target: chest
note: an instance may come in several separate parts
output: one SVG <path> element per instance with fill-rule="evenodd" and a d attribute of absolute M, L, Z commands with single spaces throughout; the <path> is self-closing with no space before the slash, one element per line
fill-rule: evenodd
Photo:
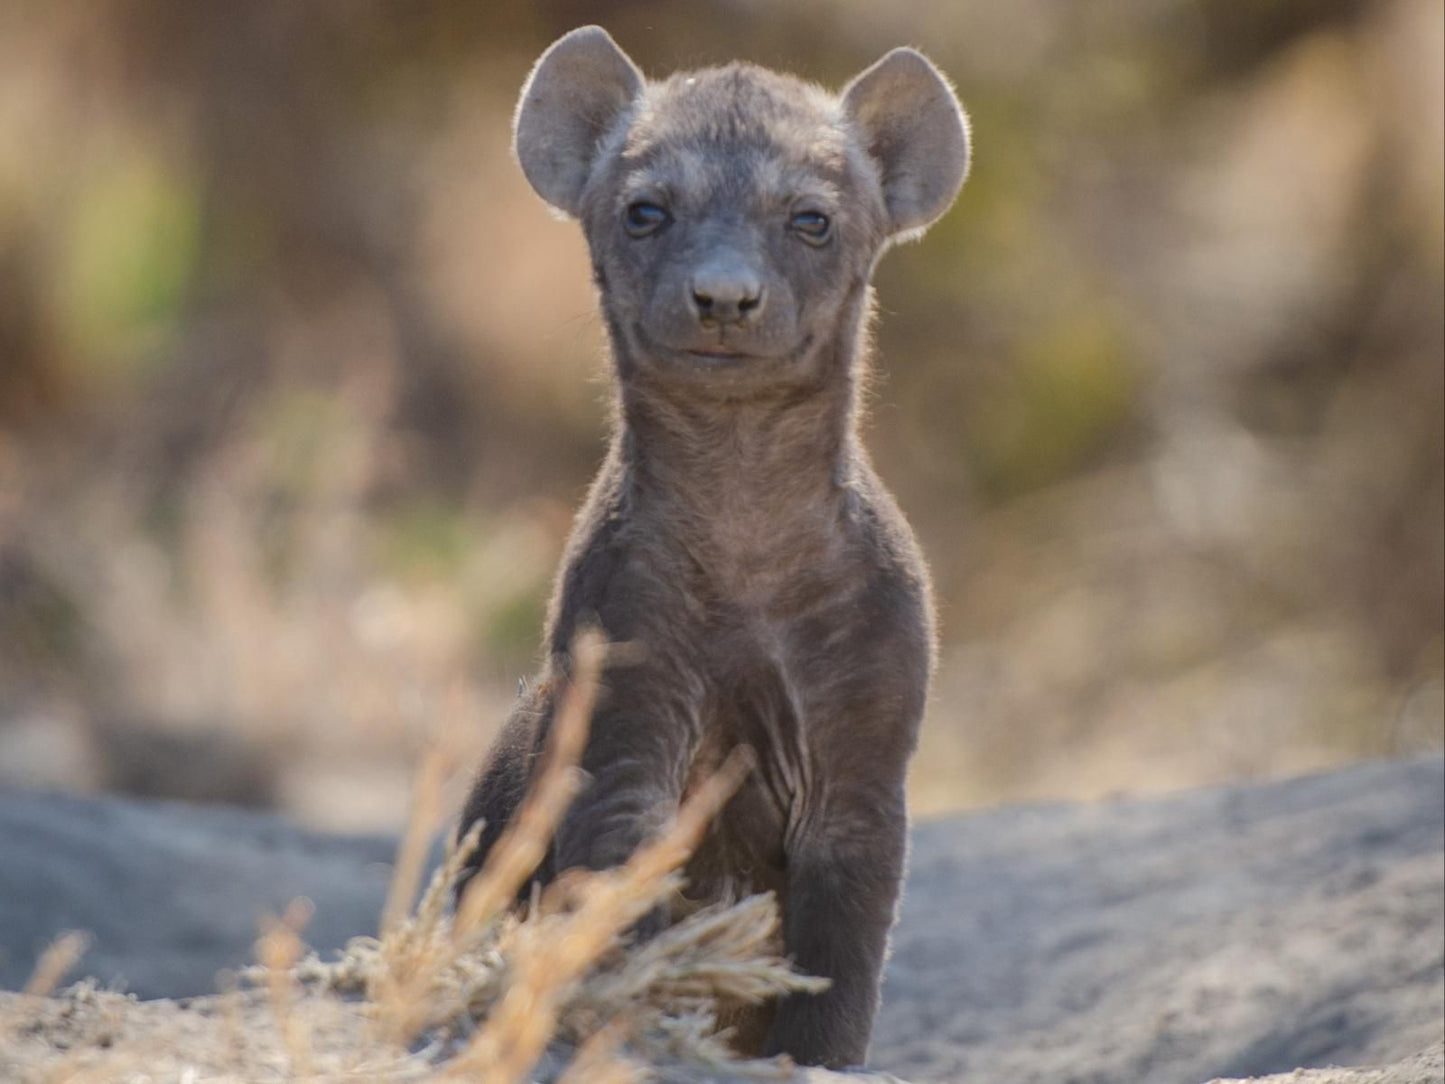
<path fill-rule="evenodd" d="M 710 901 L 738 898 L 757 891 L 782 891 L 789 831 L 807 802 L 813 779 L 806 721 L 799 691 L 793 688 L 784 664 L 759 645 L 745 656 L 735 642 L 729 645 L 731 663 L 724 674 L 714 670 L 701 714 L 701 731 L 688 768 L 684 795 L 713 773 L 732 750 L 745 743 L 756 753 L 756 768 L 709 828 L 707 836 L 689 864 L 688 877 L 697 898 Z"/>

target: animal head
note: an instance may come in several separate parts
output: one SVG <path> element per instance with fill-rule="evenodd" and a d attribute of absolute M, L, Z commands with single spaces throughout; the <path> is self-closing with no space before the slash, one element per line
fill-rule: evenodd
<path fill-rule="evenodd" d="M 896 48 L 834 95 L 801 80 L 741 62 L 648 81 L 602 28 L 585 26 L 562 37 L 542 55 L 524 86 L 515 120 L 515 151 L 526 177 L 544 200 L 583 225 L 622 375 L 641 373 L 673 381 L 728 388 L 815 380 L 839 354 L 836 338 L 856 333 L 874 263 L 891 242 L 918 236 L 952 204 L 968 171 L 969 139 L 967 120 L 945 78 L 921 53 Z"/>

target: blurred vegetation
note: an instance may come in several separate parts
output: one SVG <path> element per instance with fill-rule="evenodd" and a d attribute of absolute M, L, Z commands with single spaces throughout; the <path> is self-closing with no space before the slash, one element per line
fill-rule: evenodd
<path fill-rule="evenodd" d="M 975 169 L 958 206 L 925 240 L 883 261 L 869 443 L 924 540 L 941 591 L 945 653 L 913 795 L 922 810 L 1033 796 L 1091 795 L 1291 771 L 1441 744 L 1445 576 L 1445 185 L 1442 181 L 1442 5 L 1436 0 L 1126 0 L 1120 3 L 622 2 L 300 4 L 209 0 L 23 1 L 0 8 L 0 779 L 190 795 L 174 764 L 203 779 L 242 763 L 252 784 L 215 789 L 333 824 L 393 823 L 418 735 L 450 719 L 485 743 L 529 663 L 569 517 L 599 456 L 605 420 L 604 351 L 580 238 L 531 196 L 508 154 L 510 108 L 531 60 L 561 31 L 598 20 L 652 73 L 743 57 L 837 85 L 897 42 L 920 45 L 952 75 L 974 119 Z M 147 733 L 189 752 L 137 768 Z"/>

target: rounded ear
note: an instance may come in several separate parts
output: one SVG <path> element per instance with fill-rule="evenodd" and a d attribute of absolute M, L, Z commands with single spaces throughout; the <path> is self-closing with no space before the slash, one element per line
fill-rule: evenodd
<path fill-rule="evenodd" d="M 896 48 L 852 80 L 842 92 L 843 110 L 855 126 L 865 148 L 878 166 L 894 235 L 918 235 L 949 208 L 963 184 L 969 166 L 969 131 L 967 118 L 946 78 L 925 56 L 911 48 Z"/>
<path fill-rule="evenodd" d="M 523 86 L 514 120 L 514 149 L 523 172 L 534 189 L 548 203 L 574 217 L 578 215 L 581 195 L 600 142 L 641 91 L 645 81 L 637 68 L 601 26 L 585 26 L 562 36 L 542 54 Z"/>

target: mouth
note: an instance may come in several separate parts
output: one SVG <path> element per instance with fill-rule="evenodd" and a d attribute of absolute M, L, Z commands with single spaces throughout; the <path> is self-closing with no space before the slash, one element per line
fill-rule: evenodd
<path fill-rule="evenodd" d="M 670 356 L 675 360 L 688 362 L 701 368 L 718 369 L 760 360 L 763 355 L 740 349 L 725 341 L 718 341 L 687 344 L 670 344 L 663 340 L 654 340 L 639 326 L 633 330 L 637 341 L 645 351 L 656 356 Z"/>
<path fill-rule="evenodd" d="M 805 337 L 795 351 L 777 352 L 771 349 L 758 350 L 757 343 L 734 343 L 721 336 L 708 341 L 667 341 L 666 337 L 652 338 L 640 323 L 631 327 L 632 339 L 642 354 L 685 373 L 690 371 L 700 377 L 710 374 L 736 373 L 755 370 L 760 373 L 772 372 L 776 364 L 803 353 L 811 348 L 812 336 Z"/>
<path fill-rule="evenodd" d="M 724 346 L 685 349 L 682 353 L 709 363 L 741 362 L 750 359 L 755 356 L 744 352 L 730 350 Z"/>

